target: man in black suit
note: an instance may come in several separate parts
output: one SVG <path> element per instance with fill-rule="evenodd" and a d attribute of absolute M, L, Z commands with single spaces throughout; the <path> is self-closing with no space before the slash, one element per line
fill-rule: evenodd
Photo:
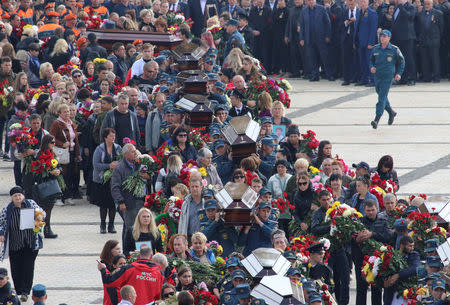
<path fill-rule="evenodd" d="M 169 10 L 178 13 L 183 13 L 183 14 L 186 19 L 190 18 L 189 6 L 185 3 L 182 2 L 178 0 L 169 0 Z"/>
<path fill-rule="evenodd" d="M 346 86 L 358 79 L 357 71 L 359 71 L 359 65 L 357 56 L 356 51 L 353 47 L 353 41 L 355 26 L 357 8 L 356 5 L 356 0 L 347 0 L 347 7 L 343 11 L 342 20 L 345 20 L 340 24 L 344 25 L 341 31 L 341 43 L 343 56 L 342 57 L 342 71 L 343 81 L 342 85 Z"/>
<path fill-rule="evenodd" d="M 439 0 L 439 4 L 438 8 L 443 14 L 443 18 L 444 30 L 441 36 L 440 53 L 441 73 L 442 77 L 450 77 L 450 4 L 448 0 Z"/>
<path fill-rule="evenodd" d="M 246 45 L 249 51 L 253 54 L 254 37 L 253 30 L 248 24 L 248 17 L 247 12 L 246 14 L 245 11 L 241 14 L 239 14 L 238 18 L 239 28 L 239 32 L 241 33 L 245 40 Z"/>
<path fill-rule="evenodd" d="M 433 7 L 433 0 L 424 0 L 424 9 L 417 15 L 418 31 L 417 39 L 418 37 L 420 60 L 422 65 L 423 79 L 426 82 L 440 82 L 440 71 L 439 73 L 440 65 L 439 50 L 441 37 L 444 28 L 443 17 L 443 13 Z"/>
<path fill-rule="evenodd" d="M 414 6 L 406 0 L 395 0 L 396 6 L 393 17 L 392 30 L 392 43 L 400 48 L 400 50 L 404 56 L 406 65 L 405 70 L 402 76 L 402 79 L 410 85 L 415 85 L 416 76 L 416 72 L 414 50 L 415 52 L 414 45 L 416 37 L 414 26 L 416 11 Z"/>
<path fill-rule="evenodd" d="M 340 50 L 341 52 L 340 43 L 340 35 L 341 25 L 343 21 L 342 16 L 342 7 L 337 2 L 329 0 L 324 0 L 324 5 L 330 19 L 331 29 L 331 34 L 329 48 L 329 57 L 330 67 L 332 75 L 336 78 L 340 76 L 340 67 L 341 63 Z"/>
<path fill-rule="evenodd" d="M 254 37 L 254 57 L 260 60 L 267 69 L 269 69 L 265 60 L 268 55 L 268 42 L 266 41 L 268 32 L 270 30 L 271 12 L 270 8 L 264 5 L 264 0 L 256 0 L 255 5 L 251 8 L 249 17 L 250 25 L 253 29 Z"/>
<path fill-rule="evenodd" d="M 294 0 L 294 6 L 290 8 L 289 15 L 285 31 L 284 38 L 285 43 L 289 44 L 290 52 L 290 65 L 291 69 L 285 77 L 300 77 L 300 70 L 303 70 L 304 74 L 308 74 L 306 68 L 306 62 L 305 46 L 300 46 L 299 39 L 299 30 L 300 16 L 302 11 L 304 7 L 303 0 Z"/>
<path fill-rule="evenodd" d="M 245 14 L 245 12 L 241 7 L 237 5 L 237 0 L 228 0 L 228 3 L 222 7 L 221 12 L 220 10 L 221 15 L 223 12 L 229 12 L 231 15 L 232 19 L 238 19 L 238 16 L 242 14 Z"/>
<path fill-rule="evenodd" d="M 190 17 L 194 22 L 191 31 L 196 37 L 200 37 L 202 31 L 206 24 L 207 19 L 216 15 L 218 15 L 219 10 L 218 9 L 218 3 L 214 0 L 188 0 L 188 5 L 189 9 Z"/>
<path fill-rule="evenodd" d="M 243 104 L 242 99 L 244 98 L 242 94 L 237 90 L 233 90 L 230 94 L 230 98 L 232 105 L 232 106 L 229 112 L 229 116 L 233 117 L 245 115 L 250 112 L 249 108 Z"/>

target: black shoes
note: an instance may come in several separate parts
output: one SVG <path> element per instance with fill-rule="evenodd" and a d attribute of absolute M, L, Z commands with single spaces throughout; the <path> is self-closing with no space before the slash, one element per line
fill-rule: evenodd
<path fill-rule="evenodd" d="M 392 125 L 394 121 L 394 119 L 397 114 L 394 110 L 392 110 L 389 112 L 388 125 Z"/>
<path fill-rule="evenodd" d="M 359 82 L 354 85 L 356 86 L 364 86 L 368 84 L 364 82 L 363 82 Z"/>
<path fill-rule="evenodd" d="M 54 233 L 51 229 L 51 227 L 47 226 L 45 226 L 44 229 L 44 237 L 49 239 L 53 239 L 58 237 L 58 235 Z"/>
<path fill-rule="evenodd" d="M 107 233 L 106 230 L 106 222 L 102 222 L 100 226 L 100 232 L 101 234 L 105 234 Z"/>
<path fill-rule="evenodd" d="M 114 224 L 109 223 L 108 228 L 108 233 L 111 233 L 114 234 L 118 232 L 115 230 Z"/>
<path fill-rule="evenodd" d="M 373 129 L 377 129 L 378 124 L 381 117 L 380 116 L 376 116 L 375 118 L 371 123 L 371 124 L 373 128 Z"/>
<path fill-rule="evenodd" d="M 319 81 L 319 77 L 312 77 L 308 80 L 311 82 L 315 82 Z"/>
<path fill-rule="evenodd" d="M 408 86 L 415 86 L 415 80 L 409 80 L 407 83 Z"/>
<path fill-rule="evenodd" d="M 350 82 L 346 81 L 345 81 L 341 83 L 342 86 L 346 86 L 350 85 Z"/>

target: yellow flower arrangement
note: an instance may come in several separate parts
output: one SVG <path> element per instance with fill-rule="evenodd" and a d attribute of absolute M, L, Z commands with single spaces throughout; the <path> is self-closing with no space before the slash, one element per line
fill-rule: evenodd
<path fill-rule="evenodd" d="M 94 64 L 101 64 L 106 62 L 107 60 L 104 58 L 95 58 L 93 61 Z"/>
<path fill-rule="evenodd" d="M 205 168 L 203 167 L 202 167 L 197 170 L 201 173 L 202 177 L 206 177 L 207 176 L 207 172 Z"/>
<path fill-rule="evenodd" d="M 59 164 L 58 163 L 57 159 L 52 159 L 51 162 L 52 167 L 55 168 L 57 168 L 55 167 Z"/>
<path fill-rule="evenodd" d="M 312 174 L 316 174 L 320 173 L 320 170 L 315 167 L 311 166 L 310 165 L 309 170 L 310 170 Z"/>

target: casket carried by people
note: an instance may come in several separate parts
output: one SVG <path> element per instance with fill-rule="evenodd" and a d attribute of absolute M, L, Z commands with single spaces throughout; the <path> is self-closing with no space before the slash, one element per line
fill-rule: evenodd
<path fill-rule="evenodd" d="M 439 196 L 434 196 L 430 197 L 419 206 L 419 211 L 423 213 L 428 213 L 436 217 L 436 221 L 439 226 L 444 228 L 444 229 L 448 230 L 448 225 L 450 221 L 450 199 Z"/>
<path fill-rule="evenodd" d="M 231 147 L 233 161 L 239 162 L 241 160 L 257 152 L 257 147 L 256 143 L 260 130 L 260 125 L 256 121 L 252 120 L 250 116 L 245 115 L 235 117 L 230 120 L 228 125 L 225 126 L 221 131 L 223 135 Z"/>
<path fill-rule="evenodd" d="M 185 70 L 177 73 L 177 83 L 182 84 L 182 94 L 200 94 L 206 96 L 207 94 L 207 79 L 208 81 L 207 75 L 199 70 Z"/>
<path fill-rule="evenodd" d="M 221 219 L 225 225 L 230 225 L 234 226 L 243 225 L 251 225 L 253 217 L 252 214 L 252 209 L 258 198 L 258 195 L 251 187 L 244 183 L 235 183 L 231 182 L 226 184 L 222 190 L 215 195 L 219 206 Z"/>
<path fill-rule="evenodd" d="M 182 98 L 175 104 L 186 112 L 185 121 L 186 124 L 195 127 L 207 127 L 211 124 L 213 112 L 207 105 L 208 100 L 202 95 L 187 94 Z"/>
<path fill-rule="evenodd" d="M 93 32 L 96 36 L 99 44 L 104 47 L 108 50 L 112 50 L 112 45 L 116 42 L 122 42 L 125 44 L 132 43 L 136 40 L 141 40 L 145 43 L 150 43 L 156 46 L 155 52 L 167 49 L 168 50 L 173 50 L 184 41 L 177 36 L 166 33 L 147 32 L 137 31 L 132 31 L 116 29 L 89 29 L 87 33 L 88 34 Z"/>
<path fill-rule="evenodd" d="M 172 50 L 172 54 L 174 55 L 174 58 L 177 63 L 177 68 L 179 71 L 190 70 L 196 70 L 200 68 L 199 62 L 202 57 L 206 52 L 206 50 L 193 43 L 182 43 Z"/>

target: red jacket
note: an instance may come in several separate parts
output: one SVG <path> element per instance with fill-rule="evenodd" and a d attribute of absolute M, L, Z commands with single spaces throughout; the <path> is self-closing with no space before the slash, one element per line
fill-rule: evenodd
<path fill-rule="evenodd" d="M 126 285 L 130 285 L 134 287 L 137 294 L 137 298 L 134 305 L 144 305 L 160 299 L 161 288 L 165 280 L 165 279 L 159 267 L 155 264 L 148 260 L 138 260 L 128 265 L 121 267 L 121 269 L 115 273 L 108 275 L 105 269 L 101 270 L 103 283 L 108 287 L 116 287 L 120 288 Z"/>

